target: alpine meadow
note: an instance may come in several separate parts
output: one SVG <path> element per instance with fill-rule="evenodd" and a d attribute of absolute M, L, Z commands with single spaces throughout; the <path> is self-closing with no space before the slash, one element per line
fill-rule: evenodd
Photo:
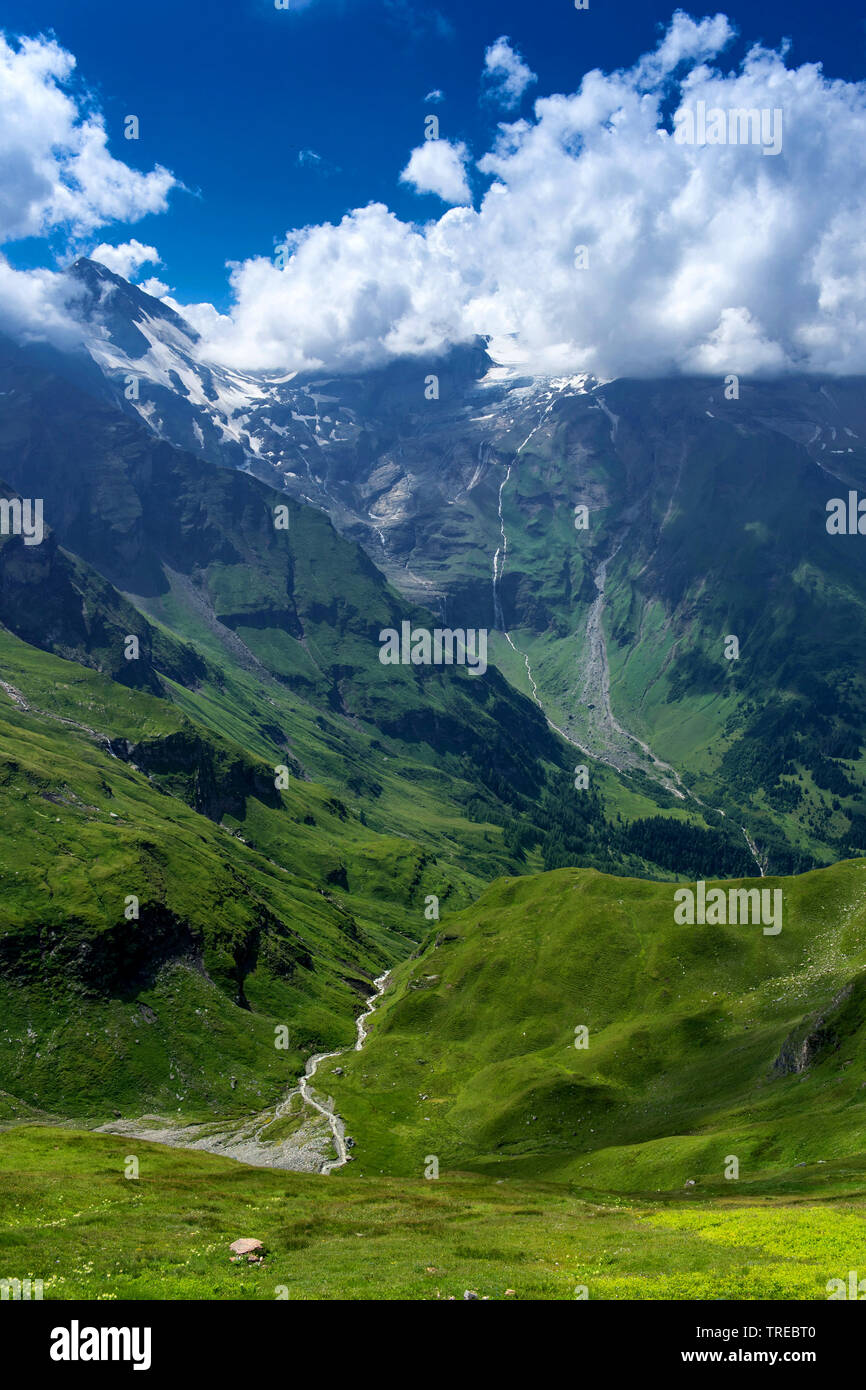
<path fill-rule="evenodd" d="M 846 6 L 763 0 L 708 14 L 650 10 L 634 1 L 219 0 L 212 5 L 0 0 L 0 1298 L 5 1336 L 38 1369 L 107 1361 L 158 1374 L 170 1363 L 231 1372 L 206 1305 L 271 1304 L 238 1314 L 231 1355 L 286 1343 L 292 1302 L 572 1302 L 570 1335 L 662 1369 L 691 1360 L 831 1363 L 820 1305 L 866 1297 L 866 27 Z M 44 1328 L 11 1304 L 52 1305 Z"/>

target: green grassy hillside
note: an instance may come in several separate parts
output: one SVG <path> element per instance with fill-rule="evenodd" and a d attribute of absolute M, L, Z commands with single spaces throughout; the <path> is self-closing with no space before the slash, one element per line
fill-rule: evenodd
<path fill-rule="evenodd" d="M 783 892 L 783 930 L 771 937 L 758 926 L 677 926 L 671 886 L 571 870 L 493 884 L 472 908 L 447 918 L 419 956 L 399 968 L 364 1051 L 341 1060 L 344 1076 L 323 1069 L 322 1081 L 360 1141 L 356 1165 L 366 1173 L 422 1174 L 428 1156 L 437 1155 L 442 1172 L 468 1169 L 502 1177 L 554 1179 L 622 1191 L 681 1190 L 691 1179 L 700 1191 L 718 1194 L 817 1172 L 824 1161 L 862 1161 L 866 1118 L 866 861 L 851 861 L 795 878 L 762 882 Z M 724 1176 L 729 1155 L 739 1159 L 739 1179 Z M 588 1048 L 574 1047 L 579 1027 L 588 1028 Z"/>
<path fill-rule="evenodd" d="M 278 794 L 271 770 L 226 741 L 197 728 L 172 705 L 45 654 L 0 631 L 0 786 L 4 829 L 0 839 L 2 1050 L 1 1084 L 8 1114 L 26 1107 L 103 1117 L 152 1105 L 190 1113 L 246 1110 L 283 1091 L 315 1043 L 345 1044 L 353 1036 L 353 1016 L 383 962 L 403 956 L 411 946 L 411 903 L 419 924 L 429 875 L 458 894 L 470 891 L 465 877 L 407 838 L 375 835 L 322 785 L 297 781 Z M 291 1050 L 274 1050 L 275 1025 L 290 1025 Z M 145 769 L 141 750 L 150 751 L 153 771 Z M 131 896 L 138 899 L 138 917 L 129 916 Z"/>

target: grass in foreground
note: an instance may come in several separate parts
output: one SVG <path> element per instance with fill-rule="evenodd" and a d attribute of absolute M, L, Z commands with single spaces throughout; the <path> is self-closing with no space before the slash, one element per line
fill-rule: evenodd
<path fill-rule="evenodd" d="M 254 1169 L 212 1156 L 83 1132 L 27 1126 L 0 1134 L 0 1183 L 4 1196 L 0 1221 L 0 1278 L 43 1278 L 46 1299 L 273 1299 L 287 1296 L 293 1300 L 462 1298 L 465 1288 L 492 1299 L 572 1300 L 583 1285 L 591 1299 L 825 1299 L 827 1281 L 865 1265 L 863 1232 L 866 1199 L 848 1194 L 844 1181 L 828 1178 L 821 1192 L 744 1200 L 646 1199 L 580 1195 L 566 1187 L 445 1175 L 438 1181 L 361 1178 L 348 1173 L 326 1178 Z M 230 1263 L 228 1245 L 241 1235 L 262 1239 L 270 1252 L 262 1266 Z M 124 1178 L 125 1160 L 133 1152 L 140 1161 L 139 1181 Z"/>

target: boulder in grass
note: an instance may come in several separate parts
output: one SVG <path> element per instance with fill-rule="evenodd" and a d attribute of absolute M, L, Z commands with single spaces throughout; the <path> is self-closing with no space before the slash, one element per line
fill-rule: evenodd
<path fill-rule="evenodd" d="M 245 1255 L 250 1256 L 255 1256 L 264 1249 L 263 1243 L 259 1240 L 248 1238 L 242 1238 L 235 1241 L 230 1245 L 230 1249 L 236 1256 L 240 1257 Z"/>

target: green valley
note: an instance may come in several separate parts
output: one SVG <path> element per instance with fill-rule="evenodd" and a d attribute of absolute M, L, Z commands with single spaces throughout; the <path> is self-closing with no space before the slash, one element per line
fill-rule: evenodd
<path fill-rule="evenodd" d="M 750 667 L 719 658 L 717 633 L 746 627 L 758 579 L 742 585 L 740 612 L 699 572 L 704 541 L 678 519 L 686 503 L 664 440 L 649 523 L 612 499 L 629 493 L 651 425 L 610 390 L 557 397 L 521 445 L 500 498 L 508 551 L 495 583 L 509 633 L 492 635 L 492 664 L 482 678 L 457 667 L 381 663 L 381 631 L 441 622 L 416 581 L 398 592 L 359 544 L 317 509 L 243 470 L 223 468 L 175 447 L 50 363 L 5 345 L 0 352 L 2 492 L 43 498 L 47 534 L 39 547 L 0 537 L 0 1169 L 15 1196 L 0 1234 L 7 1262 L 23 1261 L 56 1298 L 452 1298 L 467 1286 L 490 1298 L 817 1298 L 852 1263 L 863 1167 L 866 860 L 812 866 L 856 845 L 861 674 L 845 653 L 861 600 L 846 552 L 828 550 L 799 620 L 774 617 Z M 676 924 L 674 891 L 698 880 L 783 893 L 784 929 Z M 763 493 L 741 541 L 768 583 L 789 552 L 767 559 L 754 538 L 792 532 L 785 501 L 771 517 Z M 229 1266 L 223 1249 L 245 1219 L 267 1240 L 267 1272 Z M 456 567 L 448 607 L 482 619 L 482 598 Z M 798 621 L 823 627 L 822 672 L 798 657 Z M 571 525 L 575 462 L 593 522 L 585 535 Z M 446 564 L 482 566 L 486 552 L 457 546 Z M 843 596 L 834 624 L 821 616 L 823 585 Z M 386 989 L 360 1035 L 357 1020 L 386 972 Z M 769 668 L 785 654 L 786 683 L 770 694 Z M 466 542 L 480 513 L 463 508 Z"/>

